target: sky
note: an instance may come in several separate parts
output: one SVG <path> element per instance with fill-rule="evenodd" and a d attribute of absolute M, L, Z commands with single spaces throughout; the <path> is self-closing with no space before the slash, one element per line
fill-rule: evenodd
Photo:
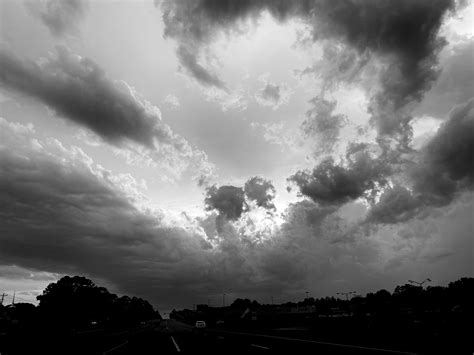
<path fill-rule="evenodd" d="M 441 286 L 461 277 L 473 276 L 474 160 L 474 4 L 464 1 L 438 0 L 402 1 L 256 0 L 251 2 L 198 0 L 116 1 L 56 0 L 6 1 L 0 3 L 0 292 L 6 292 L 8 303 L 15 291 L 17 300 L 32 302 L 47 285 L 65 275 L 84 275 L 114 292 L 146 298 L 161 311 L 204 303 L 219 306 L 224 292 L 228 303 L 241 296 L 265 303 L 301 300 L 308 293 L 313 297 L 333 296 L 338 292 L 355 291 L 362 294 L 428 277 Z"/>

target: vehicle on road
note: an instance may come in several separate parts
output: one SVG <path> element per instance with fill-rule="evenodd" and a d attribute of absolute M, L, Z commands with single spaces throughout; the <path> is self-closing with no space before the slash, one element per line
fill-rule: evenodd
<path fill-rule="evenodd" d="M 206 328 L 206 324 L 205 321 L 196 321 L 195 326 L 196 329 L 204 329 Z"/>

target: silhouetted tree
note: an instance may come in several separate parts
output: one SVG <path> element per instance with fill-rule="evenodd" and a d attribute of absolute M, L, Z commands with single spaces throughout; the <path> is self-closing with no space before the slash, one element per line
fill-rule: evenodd
<path fill-rule="evenodd" d="M 61 326 L 82 327 L 88 326 L 92 321 L 113 323 L 120 326 L 130 326 L 138 323 L 141 321 L 162 317 L 153 308 L 149 302 L 140 298 L 124 296 L 118 297 L 114 294 L 110 293 L 106 288 L 97 286 L 90 280 L 84 277 L 76 276 L 73 277 L 65 276 L 55 283 L 49 284 L 43 292 L 43 294 L 38 296 L 39 305 L 39 309 L 44 319 L 50 319 L 52 322 Z"/>
<path fill-rule="evenodd" d="M 105 288 L 96 286 L 92 281 L 84 277 L 76 276 L 72 277 L 66 276 L 56 282 L 48 285 L 41 295 L 37 296 L 39 303 L 39 310 L 54 322 L 59 322 L 64 325 L 84 326 L 88 324 L 92 321 L 103 321 L 109 316 L 112 310 L 112 305 L 117 295 L 109 293 Z"/>

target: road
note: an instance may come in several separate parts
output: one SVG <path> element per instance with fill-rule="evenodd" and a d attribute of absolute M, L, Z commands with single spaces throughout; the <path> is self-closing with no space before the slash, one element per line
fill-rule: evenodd
<path fill-rule="evenodd" d="M 213 329 L 197 332 L 189 325 L 172 320 L 167 320 L 118 340 L 115 344 L 101 353 L 105 355 L 152 354 L 262 354 L 289 353 L 302 354 L 307 353 L 330 354 L 408 354 L 402 352 L 322 342 L 261 334 L 251 334 L 247 333 Z"/>

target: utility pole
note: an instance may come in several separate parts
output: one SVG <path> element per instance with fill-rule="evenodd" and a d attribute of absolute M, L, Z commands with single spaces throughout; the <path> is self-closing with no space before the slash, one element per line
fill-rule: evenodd
<path fill-rule="evenodd" d="M 274 299 L 272 295 L 271 297 L 271 303 L 273 306 L 274 303 Z"/>
<path fill-rule="evenodd" d="M 307 300 L 308 298 L 309 292 L 307 291 L 305 291 L 306 297 Z"/>
<path fill-rule="evenodd" d="M 12 305 L 16 304 L 15 303 L 15 299 L 16 291 L 14 291 L 14 293 L 12 301 Z"/>
<path fill-rule="evenodd" d="M 1 298 L 1 303 L 0 304 L 3 305 L 5 295 L 6 296 L 8 296 L 8 294 L 4 293 L 2 293 Z"/>
<path fill-rule="evenodd" d="M 223 299 L 222 302 L 224 308 L 225 306 L 225 295 L 227 294 L 223 293 Z"/>

